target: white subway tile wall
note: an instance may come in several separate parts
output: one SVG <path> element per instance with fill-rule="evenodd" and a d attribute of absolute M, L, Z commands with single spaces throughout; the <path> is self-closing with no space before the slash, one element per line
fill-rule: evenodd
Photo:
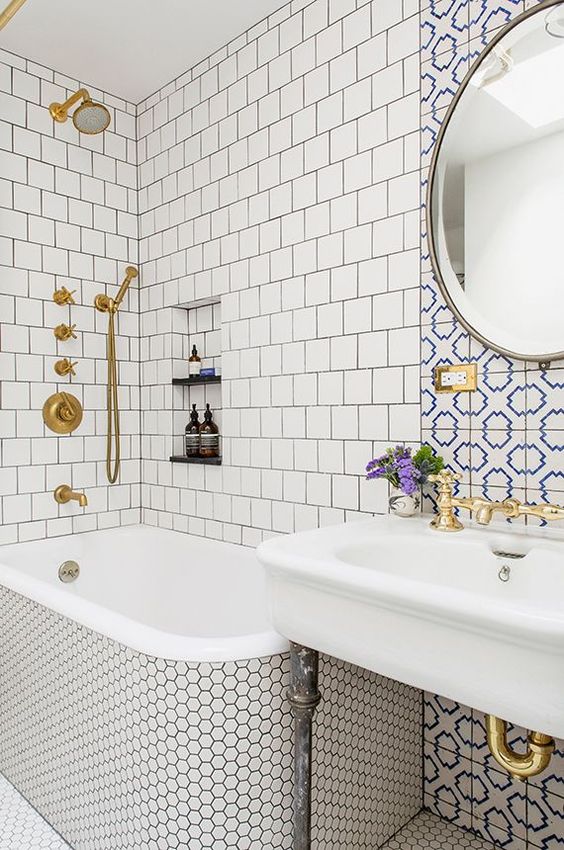
<path fill-rule="evenodd" d="M 364 467 L 371 457 L 391 441 L 420 441 L 419 371 L 420 367 L 419 266 L 420 251 L 419 68 L 419 3 L 409 0 L 390 3 L 316 0 L 289 4 L 138 106 L 139 197 L 142 324 L 141 377 L 144 522 L 252 545 L 271 534 L 306 529 L 388 510 L 386 487 L 364 482 Z M 179 326 L 178 307 L 204 300 L 221 302 L 223 467 L 171 465 L 168 458 L 180 446 L 190 402 L 182 419 L 170 378 L 187 374 L 186 352 L 199 333 Z M 203 355 L 216 358 L 218 350 L 214 340 Z"/>
<path fill-rule="evenodd" d="M 81 83 L 0 50 L 0 452 L 1 543 L 29 540 L 140 521 L 139 325 L 138 292 L 132 287 L 119 316 L 120 391 L 123 463 L 120 484 L 110 488 L 105 479 L 106 394 L 105 336 L 108 316 L 96 313 L 92 303 L 97 292 L 115 293 L 127 263 L 138 263 L 137 174 L 135 106 L 91 88 L 89 93 L 108 107 L 112 116 L 111 129 L 102 136 L 80 136 L 71 122 L 56 125 L 46 109 L 52 101 L 64 101 Z M 73 435 L 56 436 L 43 425 L 42 408 L 48 396 L 59 390 L 73 392 L 84 405 L 84 420 Z M 59 507 L 52 496 L 55 488 L 64 482 L 88 494 L 89 509 L 81 510 L 75 503 Z M 77 362 L 76 377 L 59 378 L 53 368 L 56 361 L 66 356 Z M 58 343 L 52 330 L 61 323 L 76 324 L 76 339 Z M 53 300 L 54 291 L 64 286 L 75 293 L 76 306 L 58 306 Z"/>

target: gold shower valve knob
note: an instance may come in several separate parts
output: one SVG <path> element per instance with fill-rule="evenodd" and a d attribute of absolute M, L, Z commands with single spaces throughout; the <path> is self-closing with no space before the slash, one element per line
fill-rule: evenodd
<path fill-rule="evenodd" d="M 75 371 L 74 367 L 77 366 L 78 361 L 72 363 L 68 358 L 64 358 L 64 359 L 57 361 L 54 366 L 54 369 L 57 374 L 61 376 L 65 376 L 69 375 L 75 376 Z"/>
<path fill-rule="evenodd" d="M 67 434 L 71 433 L 78 428 L 82 421 L 83 415 L 83 410 L 81 402 L 74 396 L 65 392 L 59 392 L 50 396 L 45 403 L 43 407 L 43 418 L 47 427 L 54 432 L 60 434 Z"/>
<path fill-rule="evenodd" d="M 53 297 L 53 301 L 57 304 L 61 306 L 69 305 L 73 305 L 76 303 L 73 296 L 76 290 L 70 291 L 64 286 L 59 289 L 55 290 Z"/>
<path fill-rule="evenodd" d="M 76 326 L 75 324 L 69 326 L 63 323 L 57 326 L 54 330 L 54 334 L 56 338 L 60 341 L 66 341 L 72 338 L 76 339 L 77 335 L 74 333 Z"/>

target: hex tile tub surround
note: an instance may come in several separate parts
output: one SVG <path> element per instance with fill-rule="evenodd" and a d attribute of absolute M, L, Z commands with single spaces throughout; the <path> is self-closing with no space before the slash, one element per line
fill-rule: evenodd
<path fill-rule="evenodd" d="M 75 850 L 155 850 L 178 847 L 250 850 L 290 850 L 292 841 L 292 721 L 286 701 L 287 655 L 237 662 L 194 664 L 157 659 L 132 651 L 5 588 L 0 591 L 1 668 L 0 711 L 0 769 Z M 316 831 L 323 846 L 337 850 L 378 847 L 417 812 L 421 804 L 420 693 L 331 659 L 323 659 L 323 688 L 327 709 L 318 716 L 317 732 L 322 760 L 316 771 Z M 408 743 L 401 763 L 381 757 L 382 732 L 390 723 Z"/>

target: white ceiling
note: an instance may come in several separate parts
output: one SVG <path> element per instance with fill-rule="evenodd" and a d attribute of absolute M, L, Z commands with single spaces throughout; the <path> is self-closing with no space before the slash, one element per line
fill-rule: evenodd
<path fill-rule="evenodd" d="M 283 5 L 285 0 L 170 0 L 32 0 L 28 0 L 22 8 L 0 34 L 0 47 L 53 69 L 89 85 L 136 103 L 175 78 Z M 0 7 L 6 6 L 7 0 L 0 0 Z"/>

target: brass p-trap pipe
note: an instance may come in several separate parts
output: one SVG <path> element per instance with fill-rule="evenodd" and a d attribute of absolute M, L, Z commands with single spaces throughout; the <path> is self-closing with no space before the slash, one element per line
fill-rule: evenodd
<path fill-rule="evenodd" d="M 507 739 L 507 722 L 492 715 L 486 715 L 485 719 L 486 723 L 487 741 L 491 753 L 498 764 L 502 767 L 514 778 L 521 781 L 540 774 L 548 767 L 555 748 L 555 743 L 553 738 L 542 733 L 531 731 L 528 736 L 528 744 L 527 751 L 522 754 L 515 752 L 509 745 Z"/>

